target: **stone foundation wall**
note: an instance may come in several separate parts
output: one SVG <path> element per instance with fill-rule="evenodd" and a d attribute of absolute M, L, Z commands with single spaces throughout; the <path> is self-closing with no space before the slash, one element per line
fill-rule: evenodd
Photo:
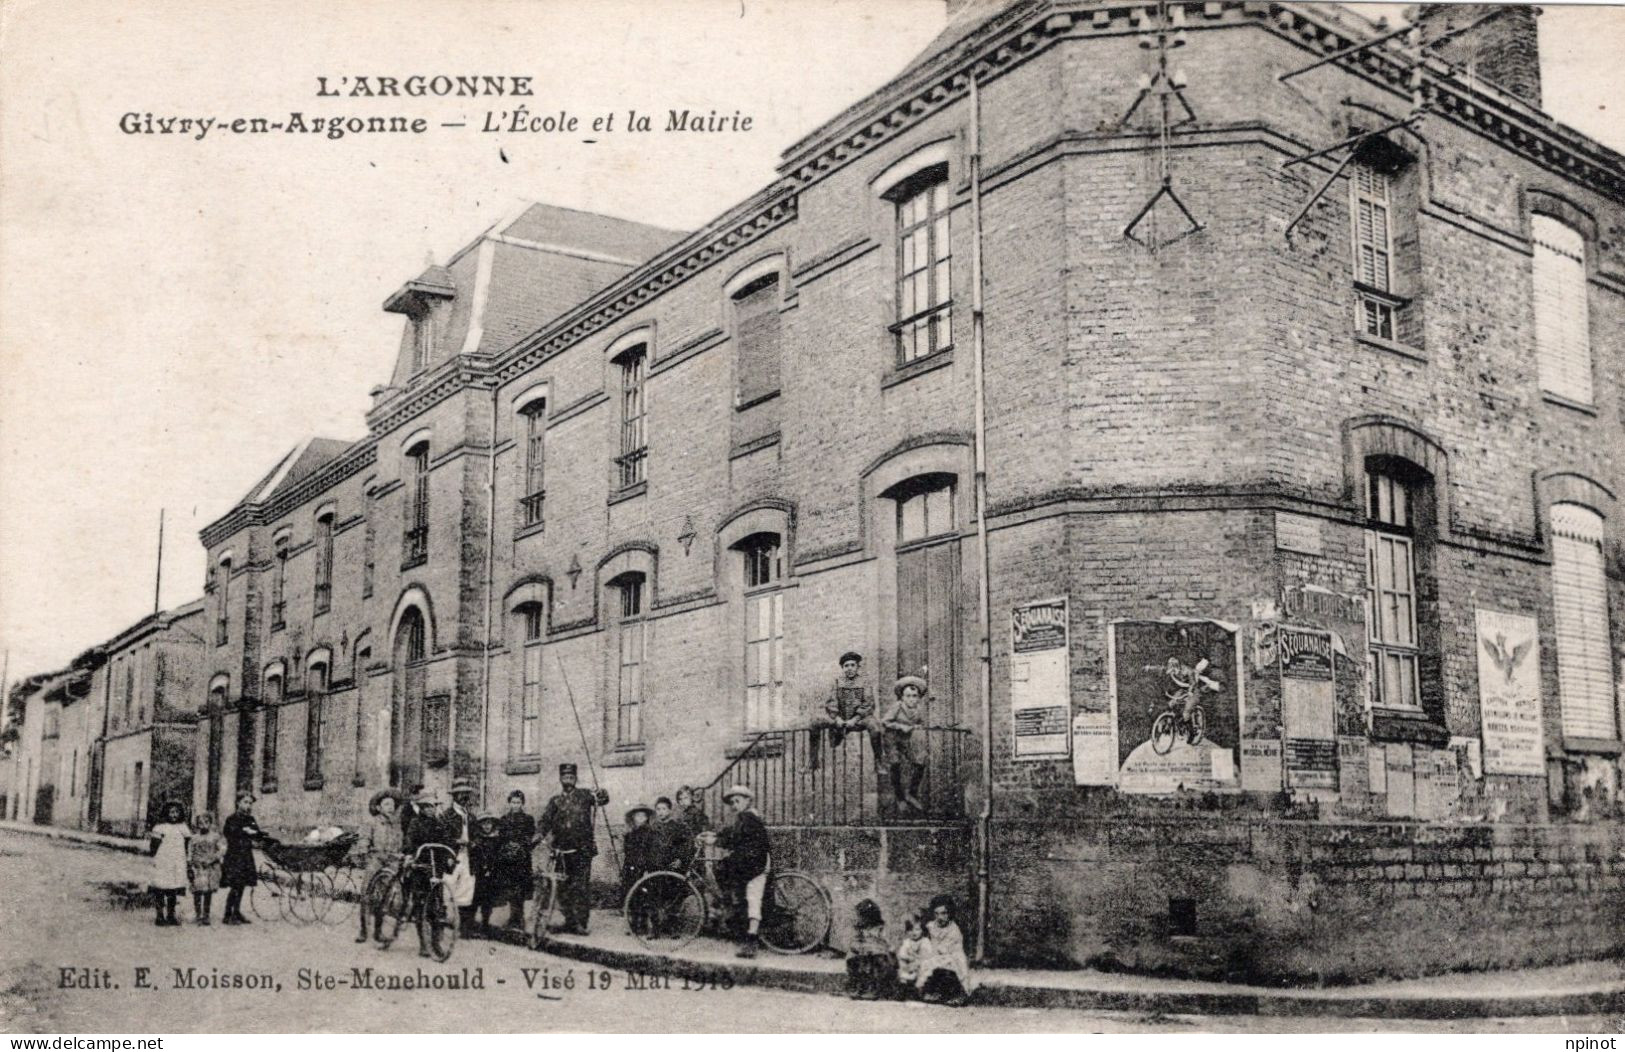
<path fill-rule="evenodd" d="M 1257 982 L 1354 981 L 1452 971 L 1554 964 L 1625 953 L 1625 824 L 1431 826 L 1427 825 L 1216 820 L 1188 819 L 998 823 L 994 835 L 991 951 L 1005 961 L 1079 964 Z"/>

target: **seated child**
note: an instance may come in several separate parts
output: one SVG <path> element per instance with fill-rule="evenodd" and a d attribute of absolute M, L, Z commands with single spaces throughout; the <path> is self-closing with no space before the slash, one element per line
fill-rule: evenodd
<path fill-rule="evenodd" d="M 856 905 L 853 938 L 846 961 L 848 995 L 855 999 L 874 1000 L 890 997 L 897 969 L 897 957 L 891 951 L 884 934 L 884 920 L 879 906 L 872 899 L 865 899 Z"/>
<path fill-rule="evenodd" d="M 929 949 L 929 939 L 925 930 L 927 921 L 922 913 L 905 919 L 902 941 L 896 953 L 897 965 L 896 977 L 899 995 L 904 998 L 913 997 L 919 983 L 921 964 Z"/>

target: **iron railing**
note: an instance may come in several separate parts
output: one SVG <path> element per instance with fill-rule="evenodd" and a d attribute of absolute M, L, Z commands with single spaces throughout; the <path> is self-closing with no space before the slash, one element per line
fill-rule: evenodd
<path fill-rule="evenodd" d="M 427 557 L 428 528 L 426 524 L 410 527 L 404 532 L 402 570 L 410 569 L 425 564 Z"/>
<path fill-rule="evenodd" d="M 813 727 L 760 732 L 751 737 L 736 758 L 699 793 L 707 813 L 718 820 L 725 812 L 721 795 L 732 785 L 742 785 L 753 791 L 755 808 L 769 825 L 890 825 L 955 821 L 965 818 L 961 766 L 971 752 L 970 731 L 954 727 L 927 727 L 913 732 L 924 753 L 916 782 L 906 764 L 897 779 L 906 795 L 911 789 L 920 807 L 898 799 L 882 743 L 865 730 L 846 732 L 837 740 L 828 728 Z"/>
<path fill-rule="evenodd" d="M 520 498 L 518 502 L 519 510 L 519 523 L 522 528 L 534 526 L 542 522 L 545 491 L 539 491 Z"/>

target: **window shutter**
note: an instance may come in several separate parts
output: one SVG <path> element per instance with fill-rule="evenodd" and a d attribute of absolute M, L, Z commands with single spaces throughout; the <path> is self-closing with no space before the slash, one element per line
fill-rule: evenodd
<path fill-rule="evenodd" d="M 1553 551 L 1553 596 L 1559 677 L 1561 724 L 1565 737 L 1617 739 L 1609 650 L 1609 629 L 1602 547 L 1603 520 L 1597 513 L 1575 504 L 1557 504 L 1552 507 Z"/>
<path fill-rule="evenodd" d="M 1533 279 L 1533 302 L 1540 385 L 1546 391 L 1587 405 L 1593 402 L 1592 369 L 1589 342 L 1589 320 L 1583 235 L 1550 217 L 1537 215 L 1531 221 L 1534 244 Z"/>

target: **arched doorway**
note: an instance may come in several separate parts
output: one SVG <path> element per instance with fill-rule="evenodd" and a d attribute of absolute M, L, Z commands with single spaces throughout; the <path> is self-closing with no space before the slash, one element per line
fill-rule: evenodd
<path fill-rule="evenodd" d="M 421 611 L 415 606 L 408 606 L 401 614 L 393 641 L 392 712 L 391 758 L 388 778 L 391 786 L 407 789 L 423 782 L 423 710 L 427 647 L 427 628 Z"/>

